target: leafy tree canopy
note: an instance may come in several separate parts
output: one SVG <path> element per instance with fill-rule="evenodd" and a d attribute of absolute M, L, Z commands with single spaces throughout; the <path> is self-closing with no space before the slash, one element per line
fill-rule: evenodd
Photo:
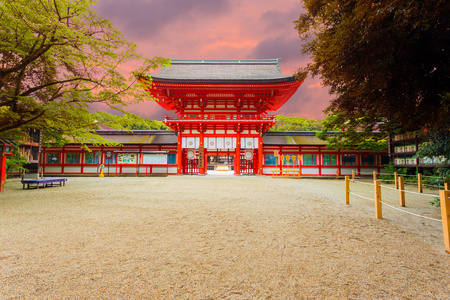
<path fill-rule="evenodd" d="M 144 58 L 136 52 L 136 45 L 123 39 L 119 31 L 115 29 L 109 21 L 102 18 L 89 7 L 96 2 L 92 0 L 47 0 L 37 1 L 15 0 L 0 0 L 0 135 L 21 138 L 28 128 L 44 129 L 48 138 L 54 140 L 63 135 L 70 136 L 78 142 L 90 141 L 97 137 L 89 131 L 96 118 L 90 114 L 91 104 L 102 103 L 114 109 L 120 109 L 127 104 L 152 98 L 139 84 L 135 84 L 136 76 L 147 73 L 151 69 L 155 69 L 162 64 L 170 64 L 168 60 L 157 57 L 150 59 Z M 134 61 L 139 62 L 142 67 L 130 73 L 129 77 L 124 76 L 126 64 Z"/>
<path fill-rule="evenodd" d="M 22 171 L 26 171 L 27 169 L 23 167 L 25 165 L 29 163 L 27 159 L 23 157 L 19 150 L 19 146 L 14 145 L 13 147 L 12 154 L 14 154 L 14 156 L 8 157 L 7 161 L 6 162 L 6 173 L 7 173 L 14 171 L 18 171 L 16 172 Z"/>
<path fill-rule="evenodd" d="M 322 129 L 322 125 L 318 120 L 314 119 L 310 119 L 299 117 L 291 117 L 280 115 L 276 116 L 277 123 L 269 130 L 274 131 L 317 131 Z"/>
<path fill-rule="evenodd" d="M 342 116 L 336 113 L 337 114 L 328 115 L 322 123 L 325 128 L 333 128 L 334 133 L 330 134 L 326 129 L 320 131 L 315 135 L 322 139 L 328 141 L 327 148 L 336 149 L 336 148 L 345 149 L 359 149 L 364 150 L 369 149 L 378 152 L 387 151 L 388 147 L 388 138 L 386 134 L 379 132 L 376 127 L 374 128 L 367 127 L 363 129 L 356 126 L 356 122 L 349 124 L 347 123 L 345 118 L 338 119 Z"/>
<path fill-rule="evenodd" d="M 431 130 L 444 127 L 449 128 L 450 100 L 445 95 L 449 93 L 450 84 L 449 67 L 450 28 L 449 24 L 450 6 L 447 0 L 412 1 L 407 0 L 373 1 L 351 0 L 304 0 L 305 11 L 295 23 L 301 38 L 304 42 L 303 53 L 311 55 L 313 62 L 298 72 L 300 77 L 320 75 L 325 85 L 330 86 L 330 91 L 335 97 L 325 111 L 331 117 L 324 124 L 325 130 L 345 130 L 344 135 L 350 138 L 364 137 L 364 135 L 354 135 L 357 130 L 366 134 L 374 128 L 382 132 L 389 133 L 420 130 L 424 128 Z"/>
<path fill-rule="evenodd" d="M 94 117 L 100 123 L 104 125 L 115 129 L 124 130 L 165 130 L 169 129 L 163 122 L 154 120 L 149 120 L 141 117 L 137 115 L 133 114 L 127 112 L 120 116 L 104 112 L 97 112 Z"/>
<path fill-rule="evenodd" d="M 444 178 L 445 182 L 450 182 L 450 168 L 448 167 L 450 164 L 450 133 L 448 128 L 441 128 L 440 130 L 436 130 L 429 133 L 427 138 L 428 144 L 421 146 L 416 154 L 417 157 L 439 157 L 443 158 L 441 165 L 437 167 L 436 172 L 440 174 Z"/>

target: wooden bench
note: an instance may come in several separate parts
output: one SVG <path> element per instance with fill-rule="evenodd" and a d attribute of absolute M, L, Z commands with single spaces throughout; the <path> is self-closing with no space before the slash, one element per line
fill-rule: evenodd
<path fill-rule="evenodd" d="M 26 185 L 28 190 L 30 187 L 34 188 L 38 188 L 41 186 L 44 188 L 49 186 L 53 186 L 54 183 L 59 183 L 60 186 L 65 185 L 66 180 L 67 182 L 67 178 L 48 178 L 44 179 L 25 179 L 20 182 L 23 184 L 23 188 L 24 190 Z"/>
<path fill-rule="evenodd" d="M 271 170 L 272 174 L 272 178 L 301 178 L 301 169 L 291 169 L 288 168 L 284 169 L 279 169 Z"/>

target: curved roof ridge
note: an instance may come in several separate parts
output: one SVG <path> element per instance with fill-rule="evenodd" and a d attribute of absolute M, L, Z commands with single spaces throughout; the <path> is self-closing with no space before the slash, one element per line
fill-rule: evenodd
<path fill-rule="evenodd" d="M 278 65 L 278 63 L 281 58 L 277 58 L 273 59 L 171 59 L 171 64 L 222 64 L 220 65 L 231 64 L 233 65 L 238 64 L 255 64 L 262 65 L 273 64 Z"/>
<path fill-rule="evenodd" d="M 249 81 L 257 82 L 266 80 L 287 81 L 295 80 L 292 75 L 286 75 L 282 74 L 281 69 L 278 63 L 279 58 L 274 59 L 258 59 L 232 60 L 228 59 L 224 60 L 219 59 L 203 60 L 175 59 L 171 60 L 171 65 L 166 65 L 161 68 L 160 73 L 151 76 L 155 81 L 166 80 L 170 80 L 187 82 L 216 81 L 218 82 Z"/>

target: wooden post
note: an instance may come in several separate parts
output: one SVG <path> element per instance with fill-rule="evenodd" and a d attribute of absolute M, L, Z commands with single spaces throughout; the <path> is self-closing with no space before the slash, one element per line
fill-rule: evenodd
<path fill-rule="evenodd" d="M 377 172 L 375 171 L 373 171 L 373 179 L 374 181 L 377 180 Z"/>
<path fill-rule="evenodd" d="M 418 173 L 418 193 L 422 193 L 423 192 L 422 179 L 422 174 L 420 173 Z"/>
<path fill-rule="evenodd" d="M 297 161 L 298 160 L 299 169 L 299 173 L 297 174 L 299 174 L 299 178 L 301 178 L 302 173 L 301 164 L 301 156 L 299 153 L 298 157 Z"/>
<path fill-rule="evenodd" d="M 448 182 L 444 184 L 444 189 L 446 190 L 450 190 L 450 183 Z"/>
<path fill-rule="evenodd" d="M 352 170 L 352 179 L 354 182 L 355 178 L 355 170 Z"/>
<path fill-rule="evenodd" d="M 394 179 L 395 185 L 395 189 L 398 189 L 398 172 L 394 172 Z"/>
<path fill-rule="evenodd" d="M 376 216 L 378 219 L 382 219 L 382 215 L 381 196 L 381 188 L 379 179 L 374 181 L 375 199 L 375 212 Z"/>
<path fill-rule="evenodd" d="M 350 196 L 349 192 L 350 188 L 349 180 L 349 176 L 345 176 L 345 196 L 346 204 L 349 204 L 350 200 Z"/>
<path fill-rule="evenodd" d="M 445 251 L 450 254 L 450 201 L 449 197 L 450 195 L 450 191 L 448 190 L 442 190 L 440 191 L 441 213 L 442 217 L 443 229 L 445 247 Z"/>
<path fill-rule="evenodd" d="M 399 177 L 398 180 L 399 195 L 400 201 L 400 206 L 405 207 L 405 200 L 404 183 L 404 177 Z"/>
<path fill-rule="evenodd" d="M 336 179 L 339 179 L 339 169 L 337 169 L 336 172 Z"/>

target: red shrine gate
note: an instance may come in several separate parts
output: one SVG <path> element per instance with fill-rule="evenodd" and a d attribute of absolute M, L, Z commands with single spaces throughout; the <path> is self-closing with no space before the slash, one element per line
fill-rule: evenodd
<path fill-rule="evenodd" d="M 277 58 L 267 60 L 172 60 L 171 65 L 163 67 L 160 73 L 149 78 L 140 78 L 141 82 L 146 83 L 148 92 L 158 99 L 158 103 L 164 108 L 176 112 L 171 116 L 166 116 L 164 123 L 177 133 L 177 174 L 205 174 L 209 170 L 233 170 L 235 174 L 263 174 L 263 150 L 262 135 L 276 123 L 273 116 L 266 115 L 270 111 L 276 111 L 292 96 L 301 84 L 293 76 L 281 74 Z M 226 164 L 218 163 L 226 158 Z"/>

